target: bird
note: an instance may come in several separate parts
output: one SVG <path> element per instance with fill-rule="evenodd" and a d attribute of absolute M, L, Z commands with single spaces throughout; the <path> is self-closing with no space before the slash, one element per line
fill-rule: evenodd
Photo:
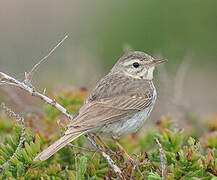
<path fill-rule="evenodd" d="M 134 133 L 143 126 L 144 123 L 149 116 L 156 102 L 157 94 L 153 81 L 153 75 L 156 64 L 157 65 L 167 61 L 167 59 L 156 59 L 149 55 L 140 51 L 128 51 L 120 58 L 107 75 L 102 78 L 87 98 L 84 103 L 67 126 L 67 128 L 63 136 L 47 148 L 38 154 L 34 159 L 35 162 L 39 161 L 43 161 L 47 159 L 62 148 L 80 136 L 91 133 L 103 138 L 113 138 L 118 139 L 123 136 Z"/>

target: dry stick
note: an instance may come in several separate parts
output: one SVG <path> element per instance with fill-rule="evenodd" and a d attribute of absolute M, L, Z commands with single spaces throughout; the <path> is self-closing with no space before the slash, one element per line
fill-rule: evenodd
<path fill-rule="evenodd" d="M 174 94 L 173 99 L 174 103 L 179 104 L 181 104 L 181 100 L 182 96 L 184 80 L 187 74 L 187 72 L 189 68 L 191 59 L 193 59 L 190 57 L 192 57 L 191 53 L 188 53 L 185 58 L 182 62 L 182 63 L 179 68 L 176 76 L 174 82 Z"/>
<path fill-rule="evenodd" d="M 143 180 L 147 179 L 145 177 L 140 170 L 138 165 L 136 166 L 138 173 L 139 171 L 140 176 L 143 177 Z"/>
<path fill-rule="evenodd" d="M 143 179 L 144 180 L 146 179 L 144 175 L 142 173 L 139 168 L 139 165 L 141 165 L 141 163 L 139 163 L 139 155 L 133 153 L 133 154 L 131 155 L 136 157 L 136 164 L 134 161 L 134 168 L 133 166 L 134 170 L 133 168 L 132 171 L 135 171 L 135 169 L 136 167 L 136 169 L 140 175 Z M 134 175 L 132 175 L 133 172 L 131 174 L 132 179 Z"/>
<path fill-rule="evenodd" d="M 130 180 L 133 180 L 135 174 L 135 170 L 137 166 L 138 165 L 134 164 L 131 172 Z"/>
<path fill-rule="evenodd" d="M 184 114 L 186 117 L 187 118 L 188 118 L 189 110 L 188 105 L 184 102 L 182 97 L 183 95 L 183 93 L 184 81 L 190 66 L 190 63 L 192 59 L 192 55 L 191 52 L 188 52 L 186 56 L 182 62 L 179 68 L 178 69 L 176 76 L 174 80 L 174 87 L 173 91 L 174 94 L 171 100 L 173 104 L 177 106 Z"/>
<path fill-rule="evenodd" d="M 73 115 L 72 115 L 63 107 L 54 100 L 53 100 L 42 94 L 38 92 L 32 87 L 30 87 L 24 83 L 17 80 L 9 76 L 4 73 L 0 72 L 0 85 L 8 85 L 18 87 L 24 90 L 29 93 L 33 96 L 41 98 L 42 100 L 56 108 L 62 112 L 62 114 L 63 114 L 71 120 L 73 119 Z M 114 171 L 118 176 L 122 177 L 121 175 L 122 173 L 119 167 L 115 165 L 114 161 L 111 158 L 111 157 L 104 152 L 102 150 L 101 154 L 106 160 L 110 166 L 111 166 Z M 92 140 L 91 142 L 97 149 L 99 148 L 98 144 L 95 143 L 94 144 Z"/>
<path fill-rule="evenodd" d="M 38 97 L 47 103 L 51 105 L 61 111 L 62 113 L 63 114 L 71 120 L 73 120 L 73 115 L 71 114 L 63 107 L 54 100 L 53 100 L 42 94 L 38 92 L 32 87 L 30 87 L 24 83 L 17 80 L 9 76 L 4 73 L 0 72 L 0 85 L 7 85 L 17 87 L 22 89 L 29 93 L 33 96 Z M 121 175 L 122 173 L 119 167 L 115 165 L 114 161 L 112 160 L 110 156 L 105 153 L 106 152 L 101 151 L 101 155 L 105 158 L 107 162 L 112 168 L 117 175 L 117 176 L 122 177 Z M 91 141 L 91 142 L 98 150 L 99 146 L 95 142 Z M 90 136 L 89 134 L 88 136 Z"/>
<path fill-rule="evenodd" d="M 3 103 L 1 103 L 1 106 L 4 111 L 9 118 L 13 118 L 22 125 L 22 129 L 21 133 L 22 131 L 20 138 L 18 146 L 17 145 L 16 149 L 13 154 L 8 161 L 3 164 L 10 162 L 10 160 L 14 158 L 16 153 L 17 153 L 17 152 L 22 146 L 25 140 L 25 122 L 23 117 L 15 113 Z M 0 168 L 0 172 L 3 168 L 3 167 L 1 164 Z"/>
<path fill-rule="evenodd" d="M 27 85 L 23 82 L 21 82 L 17 80 L 12 77 L 7 75 L 7 74 L 0 72 L 0 85 L 7 85 L 17 87 L 27 92 L 33 96 L 37 97 L 41 99 L 47 103 L 58 109 L 61 112 L 67 117 L 71 120 L 73 119 L 73 115 L 68 112 L 67 110 L 54 100 L 53 100 L 42 94 L 36 91 L 34 87 L 31 87 Z"/>
<path fill-rule="evenodd" d="M 122 172 L 118 166 L 116 166 L 115 162 L 111 159 L 109 155 L 108 155 L 103 151 L 102 151 L 101 147 L 97 144 L 94 138 L 91 134 L 88 134 L 87 137 L 88 139 L 92 144 L 94 146 L 99 150 L 100 150 L 101 155 L 105 158 L 108 163 L 112 168 L 116 174 L 120 179 L 124 179 Z"/>
<path fill-rule="evenodd" d="M 41 93 L 37 92 L 33 86 L 31 85 L 29 77 L 30 79 L 32 75 L 32 72 L 44 61 L 56 50 L 58 46 L 62 44 L 62 42 L 69 36 L 66 36 L 63 40 L 48 53 L 48 55 L 41 59 L 39 63 L 34 66 L 32 70 L 28 73 L 25 73 L 25 78 L 24 82 L 21 82 L 10 76 L 2 72 L 0 72 L 0 85 L 7 85 L 20 88 L 21 89 L 27 92 L 33 96 L 40 98 L 40 99 L 49 104 L 57 109 L 63 114 L 71 120 L 73 120 L 73 115 L 62 106 L 54 100 L 53 100 Z M 117 176 L 123 179 L 122 173 L 119 167 L 117 166 L 116 165 L 109 155 L 108 156 L 105 152 L 101 151 L 101 154 L 107 162 L 112 169 L 113 169 Z M 99 147 L 99 145 L 91 139 L 90 135 L 88 133 L 88 138 L 94 146 L 98 149 Z"/>
<path fill-rule="evenodd" d="M 170 96 L 171 93 L 168 91 L 168 87 L 170 87 L 172 83 L 172 80 L 165 66 L 165 64 L 162 64 L 162 65 L 158 67 L 159 74 L 161 75 L 159 77 L 160 83 L 161 81 L 164 86 L 163 92 L 167 94 L 167 96 Z"/>
<path fill-rule="evenodd" d="M 158 70 L 160 75 L 159 78 L 160 81 L 163 82 L 164 86 L 166 87 L 170 87 L 171 83 L 171 79 L 169 74 L 168 73 L 166 67 L 165 69 L 165 64 L 163 63 L 162 65 L 158 66 Z M 156 57 L 162 57 L 162 55 L 160 51 L 159 50 L 154 53 Z M 165 92 L 169 91 L 167 89 L 166 88 Z"/>
<path fill-rule="evenodd" d="M 134 162 L 131 173 L 130 180 L 133 180 L 135 174 L 135 170 L 138 165 L 139 160 L 138 155 L 134 154 L 132 155 L 135 155 L 136 159 L 136 162 Z"/>
<path fill-rule="evenodd" d="M 186 103 L 183 102 L 183 97 L 182 99 L 183 94 L 184 80 L 186 76 L 190 66 L 190 63 L 192 59 L 192 53 L 190 52 L 188 52 L 185 57 L 177 71 L 177 73 L 174 79 L 171 78 L 171 76 L 169 76 L 169 72 L 166 69 L 164 64 L 160 65 L 158 69 L 160 71 L 161 77 L 160 75 L 160 80 L 164 85 L 164 94 L 167 96 L 171 96 L 172 93 L 173 95 L 170 99 L 169 103 L 171 103 L 176 106 L 179 110 L 183 112 L 187 119 L 187 117 L 189 113 L 189 111 Z M 169 86 L 170 88 L 172 84 L 174 88 L 173 87 L 172 92 L 168 88 Z M 159 56 L 159 53 L 158 54 Z"/>
<path fill-rule="evenodd" d="M 155 138 L 155 141 L 159 147 L 160 155 L 161 165 L 162 171 L 162 175 L 163 179 L 165 176 L 165 172 L 167 163 L 167 159 L 163 151 L 162 145 L 161 144 L 157 138 Z"/>
<path fill-rule="evenodd" d="M 34 72 L 35 71 L 36 71 L 39 66 L 54 52 L 55 52 L 55 51 L 68 37 L 68 35 L 67 35 L 52 49 L 51 50 L 51 51 L 36 64 L 34 65 L 30 72 L 26 72 L 25 74 L 25 78 L 24 82 L 27 84 L 31 83 L 31 79 Z"/>

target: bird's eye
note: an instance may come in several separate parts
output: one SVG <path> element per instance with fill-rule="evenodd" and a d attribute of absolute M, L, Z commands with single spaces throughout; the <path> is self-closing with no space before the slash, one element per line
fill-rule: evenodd
<path fill-rule="evenodd" d="M 134 62 L 133 65 L 133 67 L 137 68 L 141 65 L 137 62 Z"/>

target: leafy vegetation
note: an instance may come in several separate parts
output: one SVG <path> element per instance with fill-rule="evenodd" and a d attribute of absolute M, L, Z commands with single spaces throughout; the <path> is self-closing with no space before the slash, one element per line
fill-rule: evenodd
<path fill-rule="evenodd" d="M 25 141 L 19 146 L 20 140 L 23 135 L 22 131 L 24 127 L 15 120 L 8 119 L 2 110 L 0 114 L 0 139 L 1 143 L 0 148 L 0 179 L 45 179 L 49 180 L 60 179 L 71 179 L 82 180 L 87 179 L 92 180 L 103 179 L 106 177 L 116 177 L 115 173 L 111 169 L 103 158 L 97 152 L 93 152 L 93 148 L 89 146 L 85 137 L 81 137 L 71 143 L 71 146 L 66 146 L 46 161 L 37 163 L 33 162 L 34 157 L 43 149 L 60 137 L 63 132 L 67 123 L 67 119 L 61 115 L 59 111 L 50 106 L 46 105 L 38 120 L 39 122 L 29 123 L 34 115 L 29 115 L 24 118 L 29 127 L 25 127 Z M 215 118 L 209 121 L 208 125 L 209 129 L 206 134 L 201 137 L 197 137 L 193 132 L 189 132 L 182 129 L 178 129 L 177 122 L 175 122 L 171 116 L 163 116 L 156 124 L 153 128 L 148 128 L 144 134 L 142 129 L 139 133 L 125 137 L 120 140 L 121 144 L 134 160 L 132 164 L 118 149 L 112 141 L 107 141 L 107 145 L 115 152 L 109 154 L 121 169 L 127 179 L 141 179 L 160 180 L 162 175 L 160 155 L 159 148 L 153 139 L 158 138 L 163 147 L 163 151 L 167 158 L 165 175 L 164 179 L 172 180 L 173 179 L 196 179 L 217 180 L 217 122 Z M 59 92 L 53 93 L 54 98 L 71 112 L 75 113 L 84 101 L 86 94 L 85 90 L 69 90 L 63 89 Z M 41 123 L 39 127 L 34 127 L 33 123 Z M 76 148 L 85 146 L 85 149 Z"/>

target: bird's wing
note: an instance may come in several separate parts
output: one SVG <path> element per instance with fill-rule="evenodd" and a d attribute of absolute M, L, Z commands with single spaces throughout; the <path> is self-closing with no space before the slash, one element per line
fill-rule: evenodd
<path fill-rule="evenodd" d="M 110 123 L 124 119 L 127 117 L 132 117 L 137 112 L 145 109 L 150 106 L 153 101 L 153 91 L 152 82 L 143 83 L 139 82 L 135 83 L 135 82 L 130 85 L 129 84 L 132 83 L 128 81 L 128 85 L 124 87 L 128 89 L 124 89 L 122 86 L 123 90 L 119 89 L 119 94 L 115 90 L 108 95 L 109 93 L 105 96 L 100 95 L 95 97 L 95 99 L 89 98 L 80 110 L 76 118 L 68 125 L 68 129 L 65 134 L 69 134 L 77 130 L 79 131 L 84 130 L 93 129 L 104 125 Z M 93 97 L 93 94 L 90 96 Z"/>

